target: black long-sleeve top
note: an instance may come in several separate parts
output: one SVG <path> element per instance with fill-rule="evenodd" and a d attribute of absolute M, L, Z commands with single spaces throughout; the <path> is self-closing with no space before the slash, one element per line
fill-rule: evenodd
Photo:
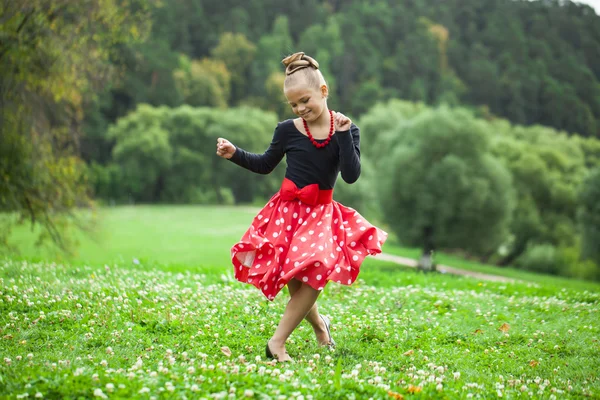
<path fill-rule="evenodd" d="M 359 178 L 361 170 L 360 161 L 360 129 L 352 123 L 349 131 L 337 132 L 333 135 L 329 144 L 323 148 L 318 149 L 313 145 L 308 137 L 297 129 L 293 121 L 289 119 L 278 124 L 276 128 L 269 148 L 262 154 L 250 153 L 238 147 L 230 160 L 243 167 L 257 173 L 266 174 L 270 173 L 286 155 L 287 167 L 285 176 L 301 188 L 310 184 L 318 183 L 321 190 L 333 189 L 339 172 L 346 183 L 353 183 Z M 324 139 L 316 142 L 324 142 Z"/>

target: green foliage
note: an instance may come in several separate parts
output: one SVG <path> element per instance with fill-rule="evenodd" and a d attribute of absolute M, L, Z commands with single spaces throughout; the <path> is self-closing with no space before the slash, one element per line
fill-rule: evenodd
<path fill-rule="evenodd" d="M 290 35 L 289 28 L 289 22 L 287 16 L 278 16 L 273 24 L 272 32 L 263 34 L 257 44 L 255 59 L 250 68 L 251 75 L 249 84 L 251 89 L 250 91 L 252 96 L 266 97 L 264 101 L 272 101 L 280 97 L 278 96 L 273 98 L 271 93 L 265 93 L 265 86 L 270 78 L 275 73 L 283 73 L 283 69 L 280 61 L 288 55 L 293 53 L 293 41 Z M 283 85 L 281 85 L 278 89 L 281 93 Z"/>
<path fill-rule="evenodd" d="M 582 228 L 582 258 L 592 260 L 600 268 L 600 174 L 600 167 L 596 167 L 586 178 L 582 186 L 579 196 L 580 207 L 579 214 L 579 218 Z"/>
<path fill-rule="evenodd" d="M 247 90 L 250 67 L 254 59 L 256 52 L 256 46 L 252 43 L 242 34 L 235 34 L 227 32 L 220 37 L 219 42 L 211 51 L 212 57 L 223 62 L 227 68 L 231 75 L 232 95 L 234 99 L 242 99 Z"/>
<path fill-rule="evenodd" d="M 39 241 L 50 238 L 65 250 L 69 250 L 68 228 L 79 222 L 71 212 L 75 207 L 90 206 L 85 177 L 86 166 L 77 156 L 77 146 L 81 131 L 83 107 L 114 73 L 110 60 L 117 46 L 144 38 L 149 26 L 147 12 L 149 2 L 133 0 L 112 1 L 96 0 L 84 2 L 34 0 L 25 2 L 3 2 L 0 6 L 0 71 L 0 124 L 2 131 L 0 138 L 0 211 L 14 213 L 19 222 L 39 223 L 44 229 L 39 236 Z"/>
<path fill-rule="evenodd" d="M 492 260 L 503 265 L 511 265 L 530 247 L 547 244 L 558 249 L 552 264 L 560 266 L 553 269 L 556 273 L 572 276 L 594 276 L 594 268 L 574 258 L 564 256 L 564 249 L 580 249 L 578 239 L 581 232 L 576 221 L 576 212 L 580 200 L 577 195 L 584 177 L 590 167 L 597 164 L 598 140 L 567 135 L 549 128 L 539 126 L 527 127 L 511 125 L 508 121 L 494 119 L 490 121 L 479 121 L 485 131 L 491 133 L 490 152 L 509 170 L 512 180 L 511 186 L 516 195 L 515 210 L 510 218 L 509 233 L 503 238 L 502 245 L 496 254 L 489 254 Z M 376 105 L 358 122 L 368 139 L 363 141 L 363 155 L 373 158 L 376 168 L 384 170 L 393 151 L 406 140 L 406 134 L 422 114 L 428 112 L 429 108 L 423 105 L 393 100 L 386 103 Z M 485 117 L 485 109 L 480 114 Z"/>
<path fill-rule="evenodd" d="M 492 254 L 505 237 L 514 203 L 510 174 L 491 154 L 489 139 L 483 123 L 464 110 L 451 110 L 447 108 L 425 111 L 410 123 L 388 133 L 396 145 L 393 151 L 384 161 L 386 165 L 380 183 L 382 209 L 394 231 L 402 243 L 420 246 L 431 239 L 437 248 L 461 248 L 480 255 Z"/>
<path fill-rule="evenodd" d="M 541 273 L 552 274 L 557 274 L 560 268 L 558 253 L 556 248 L 549 244 L 544 244 L 540 245 L 535 245 L 529 246 L 523 254 L 516 260 L 515 265 L 523 269 Z"/>
<path fill-rule="evenodd" d="M 197 107 L 203 106 L 226 108 L 227 107 L 230 94 L 231 79 L 229 71 L 223 62 L 209 59 L 204 59 L 200 61 L 194 60 L 188 63 L 182 61 L 183 68 L 175 71 L 174 76 L 178 87 L 183 96 L 185 104 Z"/>
<path fill-rule="evenodd" d="M 274 115 L 256 109 L 246 108 L 233 108 L 225 110 L 210 108 L 195 108 L 184 106 L 173 109 L 165 107 L 157 108 L 142 104 L 138 109 L 110 128 L 110 137 L 116 142 L 113 152 L 113 160 L 120 170 L 120 175 L 112 175 L 119 180 L 108 184 L 106 173 L 100 174 L 97 180 L 100 192 L 109 186 L 114 191 L 107 196 L 123 202 L 125 193 L 130 201 L 141 202 L 203 202 L 230 204 L 233 196 L 236 202 L 252 202 L 255 197 L 270 197 L 282 178 L 280 169 L 271 176 L 260 177 L 215 156 L 216 138 L 226 137 L 238 146 L 253 151 L 260 151 L 267 147 L 277 122 Z"/>
<path fill-rule="evenodd" d="M 359 180 L 352 184 L 347 184 L 340 178 L 336 183 L 334 194 L 334 200 L 338 201 L 347 206 L 359 210 L 362 215 L 370 219 L 380 220 L 381 214 L 379 203 L 379 195 L 377 192 L 377 172 L 369 158 L 362 157 L 361 162 L 361 175 Z"/>
<path fill-rule="evenodd" d="M 165 178 L 163 172 L 172 164 L 173 156 L 173 150 L 169 141 L 169 132 L 163 128 L 162 123 L 167 112 L 166 108 L 156 109 L 146 105 L 141 105 L 136 112 L 125 118 L 120 119 L 116 125 L 109 130 L 109 136 L 117 143 L 113 149 L 113 161 L 119 165 L 123 173 L 121 182 L 123 186 L 120 192 L 127 192 L 133 200 L 142 201 L 159 201 Z"/>
<path fill-rule="evenodd" d="M 559 249 L 558 260 L 559 258 L 560 275 L 566 276 L 586 281 L 600 281 L 600 264 L 596 263 L 590 259 L 582 259 L 582 253 L 579 244 L 576 246 Z"/>
<path fill-rule="evenodd" d="M 507 255 L 500 262 L 507 265 L 525 251 L 530 243 L 551 245 L 561 247 L 574 245 L 577 232 L 576 214 L 577 202 L 577 192 L 586 170 L 583 154 L 577 142 L 566 136 L 550 129 L 541 127 L 521 127 L 509 128 L 499 123 L 491 126 L 497 133 L 493 148 L 493 152 L 511 172 L 517 195 L 517 206 L 511 225 L 512 237 Z"/>

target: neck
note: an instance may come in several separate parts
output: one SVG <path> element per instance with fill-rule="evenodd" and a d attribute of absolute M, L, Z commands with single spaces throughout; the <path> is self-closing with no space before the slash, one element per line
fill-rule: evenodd
<path fill-rule="evenodd" d="M 309 125 L 314 126 L 326 126 L 328 127 L 330 123 L 329 117 L 330 117 L 328 108 L 326 106 L 318 119 L 309 123 Z"/>

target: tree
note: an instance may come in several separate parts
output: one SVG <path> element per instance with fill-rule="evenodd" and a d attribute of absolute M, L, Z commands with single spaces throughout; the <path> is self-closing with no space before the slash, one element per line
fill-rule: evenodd
<path fill-rule="evenodd" d="M 431 242 L 439 249 L 463 249 L 477 255 L 486 257 L 494 253 L 506 236 L 514 203 L 510 174 L 490 153 L 490 140 L 483 123 L 464 110 L 452 110 L 444 107 L 420 113 L 410 124 L 399 127 L 400 131 L 390 132 L 395 138 L 396 149 L 384 160 L 385 169 L 380 180 L 381 203 L 383 212 L 388 219 L 393 230 L 403 244 L 414 246 L 431 246 Z"/>
<path fill-rule="evenodd" d="M 160 201 L 166 180 L 165 171 L 170 168 L 173 161 L 173 150 L 169 141 L 169 132 L 162 127 L 168 109 L 164 108 L 155 109 L 147 105 L 140 105 L 135 112 L 120 120 L 109 129 L 109 135 L 116 143 L 113 149 L 113 161 L 119 165 L 123 175 L 121 192 L 129 194 L 131 200 L 137 202 L 143 201 L 150 202 Z"/>
<path fill-rule="evenodd" d="M 215 156 L 215 145 L 218 137 L 225 137 L 237 146 L 249 151 L 262 152 L 267 148 L 276 125 L 276 116 L 272 113 L 244 107 L 225 109 L 183 106 L 177 108 L 155 107 L 142 105 L 110 127 L 109 134 L 115 142 L 112 162 L 121 172 L 116 176 L 117 182 L 105 182 L 113 169 L 110 164 L 107 171 L 98 171 L 98 184 L 114 189 L 114 193 L 108 193 L 109 198 L 123 200 L 123 194 L 130 196 L 129 201 L 142 202 L 195 203 L 251 202 L 257 198 L 267 199 L 276 191 L 283 177 L 281 168 L 271 175 L 262 177 Z"/>
<path fill-rule="evenodd" d="M 77 157 L 84 103 L 113 75 L 109 61 L 114 47 L 143 38 L 148 29 L 147 1 L 129 0 L 114 1 L 102 0 L 90 0 L 82 3 L 63 0 L 30 0 L 21 2 L 3 1 L 0 7 L 0 71 L 0 126 L 2 130 L 0 136 L 0 183 L 0 211 L 15 213 L 21 222 L 39 223 L 44 229 L 40 239 L 49 236 L 64 249 L 68 249 L 68 238 L 62 235 L 59 227 L 77 221 L 71 210 L 90 204 L 85 177 L 85 166 Z"/>
<path fill-rule="evenodd" d="M 219 42 L 215 48 L 211 51 L 212 57 L 223 62 L 226 66 L 231 75 L 231 91 L 233 99 L 239 100 L 245 97 L 250 74 L 249 73 L 256 51 L 256 46 L 252 43 L 242 34 L 234 34 L 226 31 L 220 38 Z"/>
<path fill-rule="evenodd" d="M 507 254 L 499 261 L 503 265 L 510 265 L 524 253 L 530 246 L 546 244 L 557 247 L 567 247 L 575 245 L 575 239 L 577 235 L 576 212 L 577 206 L 577 192 L 586 171 L 583 153 L 577 143 L 565 135 L 548 128 L 538 126 L 523 127 L 498 124 L 492 124 L 492 128 L 496 133 L 491 152 L 512 172 L 513 184 L 517 194 L 517 204 L 510 228 L 512 239 L 507 246 Z"/>
<path fill-rule="evenodd" d="M 230 83 L 231 79 L 229 71 L 223 62 L 206 58 L 199 61 L 195 60 L 189 62 L 182 56 L 182 67 L 174 72 L 176 82 L 186 104 L 196 107 L 206 106 L 223 108 L 227 107 L 230 95 Z"/>
<path fill-rule="evenodd" d="M 251 66 L 250 93 L 254 96 L 268 96 L 266 102 L 272 101 L 271 94 L 265 92 L 267 82 L 277 73 L 283 73 L 284 69 L 280 61 L 288 55 L 293 53 L 294 46 L 290 35 L 288 18 L 284 16 L 280 16 L 275 21 L 271 33 L 262 35 L 257 45 L 255 61 Z M 282 85 L 278 90 L 282 92 Z"/>
<path fill-rule="evenodd" d="M 580 209 L 579 212 L 579 219 L 582 229 L 582 259 L 588 259 L 593 261 L 600 268 L 600 248 L 598 245 L 600 241 L 600 167 L 597 167 L 588 175 L 583 184 L 579 196 Z"/>

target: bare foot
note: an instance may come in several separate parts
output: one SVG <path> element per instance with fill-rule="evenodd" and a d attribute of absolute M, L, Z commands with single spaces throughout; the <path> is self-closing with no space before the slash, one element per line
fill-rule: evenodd
<path fill-rule="evenodd" d="M 287 352 L 285 348 L 285 343 L 279 343 L 270 339 L 268 342 L 268 348 L 272 354 L 275 359 L 279 362 L 289 362 L 293 361 Z"/>

